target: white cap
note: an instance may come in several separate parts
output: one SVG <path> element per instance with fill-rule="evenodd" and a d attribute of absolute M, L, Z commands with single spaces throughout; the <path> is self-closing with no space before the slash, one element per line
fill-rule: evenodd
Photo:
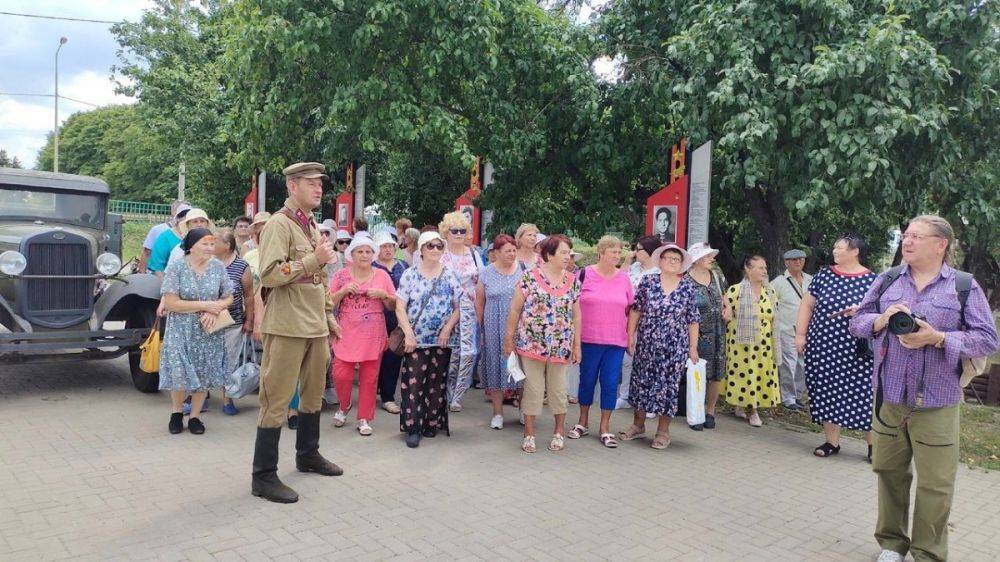
<path fill-rule="evenodd" d="M 695 243 L 689 246 L 688 251 L 690 255 L 691 261 L 693 263 L 706 256 L 710 255 L 714 256 L 718 254 L 720 250 L 712 249 L 708 243 L 701 242 Z"/>
<path fill-rule="evenodd" d="M 177 208 L 176 212 L 174 213 L 174 217 L 175 217 L 183 212 L 192 210 L 192 206 L 186 203 L 181 203 Z"/>
<path fill-rule="evenodd" d="M 391 235 L 391 234 L 385 231 L 383 231 L 376 234 L 374 238 L 374 242 L 379 248 L 383 245 L 388 244 L 397 245 L 397 243 Z"/>
<path fill-rule="evenodd" d="M 326 220 L 322 221 L 321 226 L 324 226 L 328 228 L 331 232 L 336 230 L 336 225 L 333 219 L 324 219 Z"/>
<path fill-rule="evenodd" d="M 352 238 L 351 234 L 345 230 L 341 229 L 336 231 L 336 240 L 351 240 Z"/>
<path fill-rule="evenodd" d="M 536 233 L 536 246 L 542 243 L 547 237 L 547 236 L 539 232 L 540 233 Z"/>
<path fill-rule="evenodd" d="M 427 243 L 434 240 L 438 240 L 443 241 L 440 235 L 437 231 L 429 231 L 421 233 L 421 234 L 418 240 L 417 249 L 420 249 Z"/>
<path fill-rule="evenodd" d="M 362 235 L 363 236 L 355 236 L 345 252 L 346 261 L 353 261 L 353 251 L 361 247 L 367 247 L 371 249 L 373 253 L 378 253 L 378 248 L 375 243 L 370 237 Z"/>
<path fill-rule="evenodd" d="M 334 232 L 334 229 L 324 221 L 324 222 L 318 225 L 317 226 L 318 230 L 323 231 L 330 232 Z"/>

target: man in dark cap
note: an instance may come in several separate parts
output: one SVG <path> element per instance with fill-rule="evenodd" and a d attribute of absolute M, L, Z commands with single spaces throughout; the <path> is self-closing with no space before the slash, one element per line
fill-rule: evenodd
<path fill-rule="evenodd" d="M 322 163 L 305 162 L 291 165 L 284 169 L 289 196 L 280 210 L 266 223 L 260 239 L 259 268 L 265 305 L 261 329 L 264 347 L 259 392 L 260 410 L 253 463 L 252 494 L 278 503 L 292 503 L 298 501 L 298 494 L 277 478 L 278 445 L 287 407 L 298 383 L 300 392 L 299 418 L 296 439 L 296 466 L 299 471 L 334 476 L 344 473 L 341 468 L 322 457 L 318 451 L 321 402 L 330 355 L 328 336 L 339 337 L 340 329 L 333 315 L 333 306 L 326 289 L 327 277 L 322 267 L 333 260 L 334 251 L 330 240 L 322 238 L 311 214 L 321 203 L 323 179 L 327 179 Z"/>
<path fill-rule="evenodd" d="M 799 307 L 813 277 L 803 271 L 807 255 L 801 249 L 791 249 L 783 255 L 786 271 L 771 281 L 771 285 L 777 296 L 777 304 L 775 312 L 775 327 L 777 334 L 779 365 L 779 381 L 780 393 L 783 405 L 790 410 L 803 410 L 806 388 L 804 370 L 804 359 L 798 355 L 794 344 L 796 321 Z"/>

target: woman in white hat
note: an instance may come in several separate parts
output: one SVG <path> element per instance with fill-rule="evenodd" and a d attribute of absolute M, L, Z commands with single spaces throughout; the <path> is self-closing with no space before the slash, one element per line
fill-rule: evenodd
<path fill-rule="evenodd" d="M 400 409 L 395 400 L 395 394 L 398 381 L 402 357 L 387 349 L 383 354 L 381 361 L 378 380 L 379 395 L 382 403 L 382 408 L 387 412 L 393 414 L 400 414 Z M 379 249 L 373 266 L 386 272 L 393 282 L 394 288 L 398 290 L 401 278 L 407 267 L 406 264 L 396 259 L 397 244 L 393 234 L 388 231 L 382 231 L 375 235 L 374 242 Z M 387 333 L 391 333 L 398 325 L 398 320 L 394 308 L 385 312 L 385 324 Z"/>
<path fill-rule="evenodd" d="M 678 408 L 679 384 L 686 371 L 687 360 L 698 362 L 697 345 L 700 319 L 696 303 L 696 293 L 692 282 L 682 275 L 690 267 L 691 259 L 685 250 L 673 244 L 667 244 L 656 249 L 651 257 L 660 267 L 660 275 L 646 275 L 637 288 L 628 323 L 628 352 L 634 356 L 629 395 L 629 401 L 634 408 L 633 423 L 628 429 L 619 433 L 619 438 L 625 442 L 645 435 L 646 413 L 653 413 L 659 416 L 656 433 L 650 446 L 655 449 L 666 449 L 670 442 L 669 425 Z"/>
<path fill-rule="evenodd" d="M 342 327 L 342 337 L 333 340 L 333 380 L 340 403 L 334 418 L 334 425 L 339 428 L 346 423 L 347 413 L 350 409 L 355 369 L 359 370 L 357 430 L 364 437 L 373 433 L 370 423 L 374 418 L 376 388 L 382 353 L 387 347 L 384 311 L 395 307 L 395 288 L 387 272 L 371 266 L 378 248 L 369 236 L 355 236 L 347 250 L 348 266 L 336 273 L 330 284 L 330 295 L 337 312 L 337 319 Z"/>
<path fill-rule="evenodd" d="M 178 224 L 178 228 L 182 238 L 190 231 L 196 228 L 203 228 L 215 231 L 215 225 L 208 217 L 207 213 L 203 210 L 198 208 L 193 208 L 187 214 Z M 168 259 L 167 266 L 184 258 L 185 254 L 180 244 L 178 244 L 171 249 Z"/>
<path fill-rule="evenodd" d="M 441 430 L 448 432 L 448 411 L 446 401 L 446 381 L 452 354 L 452 347 L 458 345 L 455 330 L 460 318 L 461 283 L 456 275 L 440 262 L 446 245 L 437 231 L 421 233 L 417 243 L 417 251 L 420 257 L 419 264 L 403 272 L 397 296 L 396 314 L 405 338 L 405 352 L 401 374 L 401 396 L 400 431 L 406 433 L 406 445 L 411 448 L 417 447 L 422 437 L 432 438 Z"/>
<path fill-rule="evenodd" d="M 706 416 L 704 428 L 713 430 L 716 426 L 715 413 L 720 384 L 725 376 L 725 333 L 726 323 L 731 319 L 732 311 L 724 297 L 725 292 L 728 286 L 723 278 L 711 268 L 719 251 L 711 248 L 707 243 L 694 243 L 687 250 L 693 263 L 686 275 L 696 289 L 696 301 L 700 316 L 698 347 L 698 356 L 706 361 L 706 378 L 708 382 L 706 396 Z"/>

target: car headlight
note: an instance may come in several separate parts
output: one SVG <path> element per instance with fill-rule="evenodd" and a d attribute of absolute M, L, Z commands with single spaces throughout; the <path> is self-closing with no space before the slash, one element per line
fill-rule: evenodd
<path fill-rule="evenodd" d="M 0 256 L 0 272 L 10 276 L 19 275 L 26 269 L 27 263 L 24 255 L 16 251 L 5 251 Z"/>
<path fill-rule="evenodd" d="M 122 262 L 117 256 L 111 253 L 103 253 L 97 257 L 96 264 L 97 270 L 104 275 L 109 276 L 117 274 L 122 269 Z"/>

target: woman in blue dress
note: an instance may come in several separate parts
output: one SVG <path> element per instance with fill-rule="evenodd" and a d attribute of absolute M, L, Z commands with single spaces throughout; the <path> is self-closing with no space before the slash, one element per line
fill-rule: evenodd
<path fill-rule="evenodd" d="M 209 229 L 197 228 L 188 232 L 182 242 L 184 258 L 168 265 L 161 286 L 163 305 L 168 314 L 163 346 L 161 350 L 159 390 L 170 390 L 172 410 L 168 428 L 170 433 L 177 434 L 183 430 L 183 403 L 187 395 L 192 395 L 191 413 L 187 428 L 194 434 L 204 434 L 205 427 L 198 417 L 208 389 L 224 386 L 227 373 L 226 350 L 222 330 L 210 334 L 220 315 L 233 303 L 233 288 L 225 267 L 215 256 L 215 238 Z"/>
<path fill-rule="evenodd" d="M 658 426 L 650 447 L 656 449 L 666 449 L 670 442 L 669 425 L 677 411 L 679 384 L 686 371 L 687 360 L 698 362 L 697 346 L 700 318 L 697 306 L 697 293 L 692 281 L 682 276 L 691 264 L 690 258 L 684 250 L 673 244 L 658 247 L 652 255 L 653 263 L 659 264 L 660 274 L 644 276 L 637 288 L 628 323 L 628 351 L 634 358 L 628 399 L 634 409 L 633 425 L 618 435 L 623 442 L 644 436 L 646 413 L 659 414 Z"/>
<path fill-rule="evenodd" d="M 525 269 L 517 259 L 517 246 L 513 238 L 508 235 L 502 234 L 494 238 L 493 245 L 496 261 L 481 272 L 477 287 L 476 296 L 477 315 L 483 327 L 484 340 L 481 352 L 480 376 L 492 402 L 493 412 L 490 427 L 498 430 L 503 428 L 502 406 L 506 394 L 517 391 L 522 387 L 522 383 L 511 380 L 506 369 L 506 358 L 502 352 L 504 333 L 515 289 Z"/>
<path fill-rule="evenodd" d="M 796 346 L 805 359 L 805 370 L 812 421 L 823 426 L 826 441 L 813 451 L 817 457 L 828 457 L 839 453 L 841 428 L 864 430 L 868 448 L 868 461 L 871 461 L 871 438 L 872 396 L 871 376 L 873 359 L 866 342 L 852 337 L 848 330 L 848 322 L 877 276 L 862 264 L 867 246 L 859 236 L 845 235 L 836 241 L 833 250 L 834 265 L 819 272 L 810 284 L 800 306 L 796 326 Z"/>

